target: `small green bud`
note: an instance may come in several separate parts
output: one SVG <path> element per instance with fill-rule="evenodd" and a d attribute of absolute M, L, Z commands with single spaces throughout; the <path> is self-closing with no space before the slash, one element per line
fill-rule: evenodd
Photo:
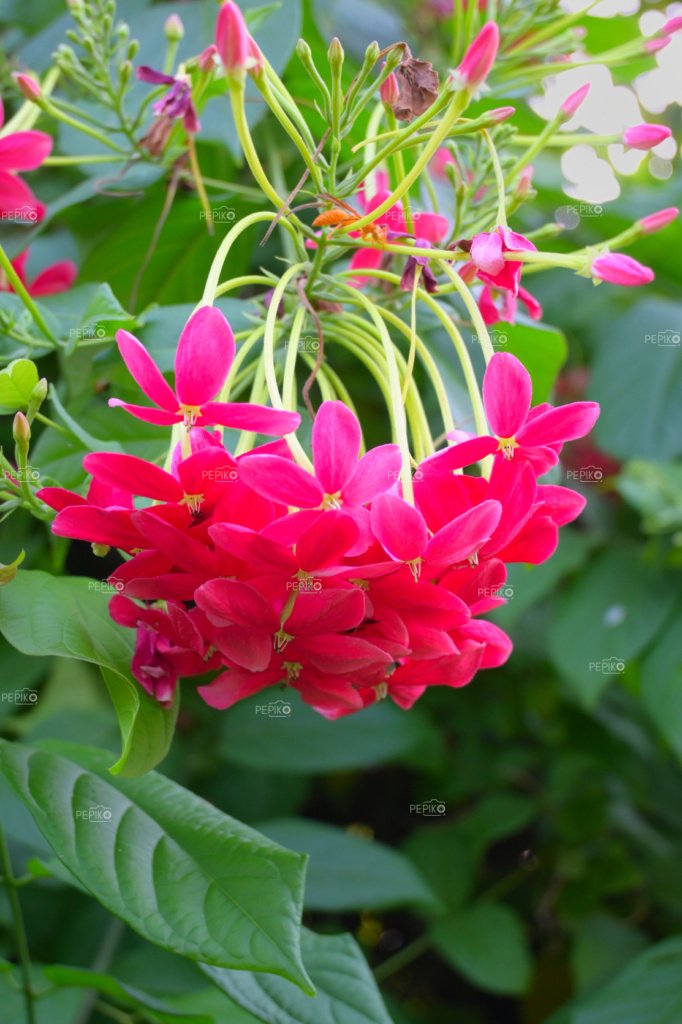
<path fill-rule="evenodd" d="M 41 378 L 35 386 L 30 394 L 27 408 L 26 417 L 29 423 L 32 423 L 43 402 L 47 396 L 48 390 L 48 383 L 46 378 Z"/>
<path fill-rule="evenodd" d="M 15 415 L 13 423 L 13 437 L 18 447 L 24 451 L 28 452 L 28 447 L 31 435 L 30 425 L 28 420 L 23 412 L 19 411 Z"/>
<path fill-rule="evenodd" d="M 132 74 L 133 69 L 133 65 L 130 60 L 126 60 L 121 64 L 119 74 L 121 83 L 125 84 L 129 81 Z"/>
<path fill-rule="evenodd" d="M 90 544 L 93 554 L 97 557 L 106 557 L 109 553 L 111 549 L 110 546 L 100 543 L 94 542 Z"/>
<path fill-rule="evenodd" d="M 179 42 L 184 36 L 185 32 L 183 23 L 179 15 L 174 13 L 167 18 L 164 25 L 164 31 L 166 39 L 170 42 Z"/>
<path fill-rule="evenodd" d="M 335 73 L 340 73 L 345 57 L 345 55 L 340 41 L 336 36 L 332 40 L 328 50 L 328 58 L 330 66 Z"/>

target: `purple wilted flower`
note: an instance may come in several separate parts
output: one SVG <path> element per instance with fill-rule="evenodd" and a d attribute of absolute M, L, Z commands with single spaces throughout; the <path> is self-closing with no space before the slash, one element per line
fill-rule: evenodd
<path fill-rule="evenodd" d="M 411 291 L 414 286 L 417 266 L 421 266 L 421 277 L 423 285 L 428 293 L 433 293 L 437 291 L 437 280 L 430 266 L 428 257 L 416 255 L 410 255 L 407 260 L 401 277 L 400 284 L 401 289 L 407 291 Z M 416 238 L 415 241 L 416 246 L 422 248 L 432 248 L 431 243 L 424 239 Z"/>
<path fill-rule="evenodd" d="M 152 110 L 157 116 L 149 132 L 142 141 L 142 145 L 146 146 L 152 153 L 157 155 L 163 150 L 174 121 L 182 117 L 185 129 L 190 135 L 199 132 L 200 126 L 192 100 L 190 83 L 184 78 L 167 75 L 148 66 L 140 66 L 136 73 L 139 80 L 155 85 L 165 85 L 169 87 L 164 95 L 152 105 Z"/>

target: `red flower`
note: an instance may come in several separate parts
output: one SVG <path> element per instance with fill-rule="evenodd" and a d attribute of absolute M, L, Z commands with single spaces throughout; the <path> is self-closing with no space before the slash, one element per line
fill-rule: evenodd
<path fill-rule="evenodd" d="M 31 130 L 11 133 L 0 138 L 0 221 L 7 220 L 35 222 L 43 218 L 45 211 L 44 205 L 38 201 L 31 190 L 16 172 L 32 170 L 40 166 L 50 153 L 52 148 L 52 138 L 44 132 Z M 4 122 L 4 108 L 0 98 L 0 129 Z"/>

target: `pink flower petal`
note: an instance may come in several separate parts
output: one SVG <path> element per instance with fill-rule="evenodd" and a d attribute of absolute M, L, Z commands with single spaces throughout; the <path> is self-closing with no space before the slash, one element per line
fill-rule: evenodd
<path fill-rule="evenodd" d="M 248 629 L 256 629 L 269 634 L 276 632 L 279 627 L 279 621 L 269 601 L 251 586 L 238 580 L 220 579 L 212 579 L 196 590 L 196 603 L 207 615 L 211 621 L 218 625 L 236 625 Z"/>
<path fill-rule="evenodd" d="M 361 506 L 371 501 L 377 494 L 383 493 L 393 487 L 398 479 L 402 463 L 402 458 L 399 447 L 394 444 L 386 444 L 369 450 L 357 463 L 353 474 L 342 490 L 342 499 L 346 505 Z"/>
<path fill-rule="evenodd" d="M 530 409 L 532 392 L 532 382 L 527 370 L 516 357 L 508 353 L 495 353 L 489 363 L 483 380 L 483 397 L 487 418 L 493 432 L 498 438 L 513 438 L 524 422 Z"/>
<path fill-rule="evenodd" d="M 243 624 L 224 626 L 216 630 L 215 641 L 219 649 L 227 658 L 238 666 L 251 672 L 259 672 L 267 669 L 273 657 L 273 642 L 271 633 L 262 630 L 246 628 Z"/>
<path fill-rule="evenodd" d="M 278 436 L 294 432 L 300 424 L 300 414 L 293 412 L 273 409 L 269 407 L 250 403 L 231 403 L 209 402 L 202 405 L 202 413 L 198 423 L 203 427 L 214 425 L 221 425 L 235 429 L 247 430 L 270 436 Z"/>
<path fill-rule="evenodd" d="M 107 403 L 111 407 L 120 407 L 135 417 L 146 422 L 158 425 L 171 425 L 182 421 L 182 416 L 178 413 L 174 413 L 161 409 L 127 403 L 119 399 L 114 398 L 110 398 Z"/>
<path fill-rule="evenodd" d="M 357 587 L 348 589 L 324 589 L 318 592 L 302 591 L 298 593 L 291 613 L 283 624 L 283 630 L 294 637 L 310 637 L 325 633 L 336 633 L 352 629 L 358 626 L 362 620 L 365 609 L 364 595 Z"/>
<path fill-rule="evenodd" d="M 10 171 L 26 171 L 35 169 L 41 165 L 51 152 L 53 143 L 52 137 L 41 131 L 19 131 L 6 136 L 0 139 L 0 167 Z"/>
<path fill-rule="evenodd" d="M 71 261 L 62 261 L 53 264 L 40 272 L 30 284 L 30 295 L 39 296 L 60 293 L 71 287 L 78 273 L 76 265 Z"/>
<path fill-rule="evenodd" d="M 316 415 L 312 431 L 312 447 L 315 475 L 326 494 L 333 495 L 341 491 L 350 479 L 357 466 L 362 436 L 360 426 L 356 417 L 344 403 L 339 401 L 324 401 L 320 407 Z"/>
<path fill-rule="evenodd" d="M 401 498 L 391 494 L 380 494 L 372 501 L 371 516 L 371 524 L 374 535 L 391 558 L 398 561 L 411 561 L 420 557 L 424 552 L 428 539 L 428 534 L 426 524 L 421 513 Z"/>
<path fill-rule="evenodd" d="M 498 231 L 485 232 L 475 235 L 472 241 L 470 252 L 471 259 L 477 268 L 490 275 L 496 275 L 503 271 L 505 264 L 503 253 L 502 239 Z"/>
<path fill-rule="evenodd" d="M 315 508 L 321 504 L 324 494 L 317 480 L 309 473 L 297 464 L 279 456 L 271 455 L 254 455 L 240 460 L 239 465 L 240 478 L 248 486 L 263 496 L 282 504 L 299 508 Z"/>
<path fill-rule="evenodd" d="M 175 361 L 175 383 L 178 402 L 188 406 L 201 406 L 211 401 L 222 389 L 235 356 L 235 344 L 233 334 L 228 322 L 220 310 L 211 306 L 204 306 L 197 310 L 188 320 L 180 336 Z"/>
<path fill-rule="evenodd" d="M 161 501 L 176 502 L 182 499 L 183 489 L 173 476 L 154 464 L 132 455 L 104 452 L 106 453 L 91 453 L 85 456 L 83 465 L 87 472 L 102 480 L 111 486 L 126 490 L 130 493 Z"/>
<path fill-rule="evenodd" d="M 313 572 L 317 569 L 337 565 L 357 541 L 359 533 L 358 527 L 352 518 L 343 511 L 327 510 L 306 530 L 302 533 L 296 545 L 296 553 L 300 568 L 308 572 Z"/>
<path fill-rule="evenodd" d="M 430 564 L 448 566 L 460 563 L 476 553 L 491 536 L 498 524 L 502 513 L 502 506 L 498 501 L 487 500 L 458 516 L 436 533 L 426 548 L 425 559 Z"/>
<path fill-rule="evenodd" d="M 546 446 L 576 439 L 585 435 L 591 430 L 599 415 L 600 409 L 599 404 L 592 402 L 575 402 L 548 410 L 530 421 L 518 431 L 517 440 L 526 447 Z"/>
<path fill-rule="evenodd" d="M 166 412 L 176 414 L 178 409 L 178 400 L 175 394 L 163 377 L 158 367 L 147 351 L 137 338 L 125 330 L 119 330 L 116 334 L 116 340 L 122 357 L 131 375 L 147 397 Z"/>

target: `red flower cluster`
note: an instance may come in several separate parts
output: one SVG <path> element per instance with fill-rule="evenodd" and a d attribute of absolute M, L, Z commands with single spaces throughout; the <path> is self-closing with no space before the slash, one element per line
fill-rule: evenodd
<path fill-rule="evenodd" d="M 492 435 L 459 442 L 423 461 L 414 476 L 415 505 L 404 499 L 400 482 L 402 457 L 397 445 L 386 444 L 361 454 L 361 428 L 354 414 L 340 401 L 325 401 L 317 413 L 312 433 L 312 472 L 295 462 L 285 441 L 277 439 L 234 459 L 211 426 L 228 422 L 263 432 L 289 432 L 299 424 L 296 414 L 213 401 L 228 373 L 234 351 L 230 327 L 217 309 L 202 308 L 189 320 L 177 350 L 175 392 L 168 386 L 139 341 L 119 331 L 119 347 L 134 377 L 160 409 L 125 406 L 138 417 L 169 423 L 183 420 L 187 443 L 176 447 L 168 471 L 134 456 L 114 453 L 89 453 L 83 464 L 93 478 L 86 498 L 58 488 L 44 488 L 39 496 L 58 512 L 53 527 L 55 534 L 119 548 L 131 556 L 115 571 L 110 611 L 116 622 L 138 630 L 132 673 L 161 703 L 170 701 L 180 678 L 203 677 L 198 691 L 209 705 L 222 709 L 266 687 L 286 683 L 329 719 L 348 714 L 386 696 L 408 709 L 430 685 L 463 686 L 482 668 L 498 667 L 508 658 L 512 645 L 501 629 L 479 617 L 499 604 L 509 562 L 540 563 L 552 555 L 560 527 L 580 514 L 585 499 L 565 487 L 537 483 L 537 477 L 557 461 L 562 442 L 586 434 L 599 414 L 595 403 L 579 402 L 554 409 L 547 404 L 531 409 L 529 375 L 514 356 L 497 353 L 488 365 L 483 395 Z M 484 456 L 493 456 L 490 478 L 460 472 Z"/>

